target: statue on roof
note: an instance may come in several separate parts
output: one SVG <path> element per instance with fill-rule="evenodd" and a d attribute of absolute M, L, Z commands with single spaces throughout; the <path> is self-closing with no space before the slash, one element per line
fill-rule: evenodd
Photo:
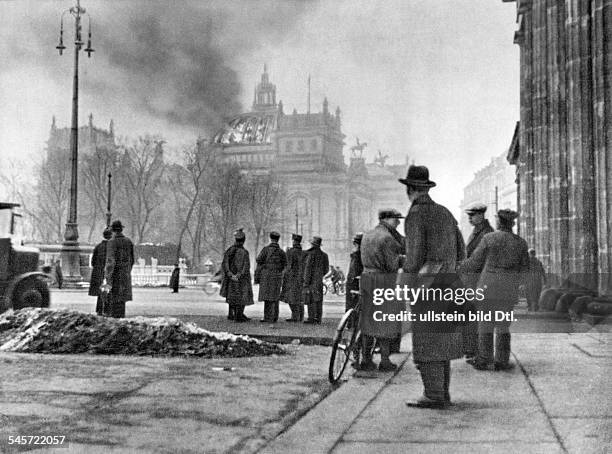
<path fill-rule="evenodd" d="M 352 157 L 357 157 L 362 158 L 363 156 L 363 151 L 367 146 L 367 142 L 360 143 L 359 139 L 360 138 L 356 137 L 356 145 L 352 146 L 350 149 L 352 153 Z M 357 156 L 357 151 L 359 151 L 359 156 Z"/>
<path fill-rule="evenodd" d="M 378 153 L 379 154 L 375 157 L 374 162 L 376 164 L 381 167 L 384 167 L 386 161 L 389 157 L 387 154 L 383 155 L 381 150 L 379 148 Z"/>

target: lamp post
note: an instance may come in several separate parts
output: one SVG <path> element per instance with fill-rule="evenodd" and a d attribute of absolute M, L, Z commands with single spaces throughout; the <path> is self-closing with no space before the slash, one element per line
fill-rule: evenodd
<path fill-rule="evenodd" d="M 63 25 L 65 13 L 69 13 L 75 18 L 74 53 L 74 68 L 72 102 L 72 113 L 70 143 L 71 178 L 69 215 L 66 226 L 61 254 L 63 272 L 67 287 L 72 287 L 82 280 L 80 272 L 80 250 L 78 241 L 77 206 L 78 172 L 78 73 L 79 53 L 84 43 L 82 39 L 81 20 L 83 15 L 87 14 L 85 9 L 80 6 L 80 0 L 76 0 L 76 5 L 62 13 L 59 43 L 56 48 L 61 56 L 66 48 L 63 43 Z M 93 51 L 91 47 L 91 19 L 88 14 L 89 22 L 87 46 L 84 50 L 90 58 Z"/>
<path fill-rule="evenodd" d="M 107 197 L 107 207 L 106 220 L 106 224 L 107 228 L 110 228 L 111 220 L 111 179 L 112 175 L 109 171 L 108 175 L 108 181 L 107 188 L 108 186 Z"/>

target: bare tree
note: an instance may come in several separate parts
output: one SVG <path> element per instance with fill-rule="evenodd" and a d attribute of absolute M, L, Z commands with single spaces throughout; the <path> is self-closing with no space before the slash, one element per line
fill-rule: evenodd
<path fill-rule="evenodd" d="M 282 191 L 281 181 L 272 173 L 262 175 L 252 175 L 248 180 L 246 187 L 246 206 L 250 222 L 255 238 L 255 251 L 259 250 L 260 241 L 267 231 L 273 228 L 276 223 L 280 220 L 280 210 Z"/>
<path fill-rule="evenodd" d="M 162 179 L 166 167 L 163 158 L 163 146 L 164 142 L 159 136 L 145 136 L 127 145 L 121 145 L 122 151 L 119 158 L 120 162 L 117 173 L 118 189 L 120 193 L 121 206 L 119 207 L 118 214 L 126 219 L 137 243 L 142 243 L 151 225 L 152 215 L 162 202 L 161 193 Z"/>

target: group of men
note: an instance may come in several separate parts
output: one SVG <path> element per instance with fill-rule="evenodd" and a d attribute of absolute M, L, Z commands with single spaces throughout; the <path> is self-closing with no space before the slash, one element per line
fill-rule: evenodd
<path fill-rule="evenodd" d="M 290 306 L 292 316 L 286 322 L 303 322 L 309 324 L 320 324 L 322 319 L 323 293 L 323 279 L 329 270 L 329 262 L 327 254 L 321 250 L 322 239 L 315 235 L 310 241 L 311 247 L 306 251 L 301 250 L 302 235 L 292 234 L 293 245 L 285 252 L 279 246 L 280 233 L 274 231 L 269 233 L 270 243 L 261 250 L 256 259 L 256 267 L 254 275 L 254 282 L 259 285 L 258 301 L 264 301 L 264 316 L 260 321 L 266 323 L 277 323 L 279 315 L 279 301 L 284 301 Z M 222 283 L 220 293 L 228 302 L 228 319 L 238 322 L 245 322 L 251 319 L 244 314 L 244 307 L 254 304 L 251 282 L 249 253 L 244 247 L 246 237 L 241 228 L 234 233 L 235 243 L 225 251 L 222 263 Z M 304 320 L 304 306 L 308 308 L 307 319 Z"/>
<path fill-rule="evenodd" d="M 120 220 L 114 220 L 109 227 L 103 231 L 103 240 L 94 248 L 91 261 L 92 269 L 89 291 L 89 296 L 97 296 L 96 309 L 96 314 L 118 318 L 125 318 L 125 302 L 132 300 L 131 270 L 134 264 L 134 247 L 132 241 L 123 234 L 123 226 Z"/>
<path fill-rule="evenodd" d="M 419 297 L 410 302 L 413 358 L 420 373 L 424 388 L 423 397 L 413 402 L 406 402 L 411 407 L 444 408 L 450 404 L 450 361 L 466 356 L 476 370 L 505 370 L 511 368 L 509 320 L 495 321 L 494 317 L 481 322 L 464 322 L 475 312 L 511 311 L 518 300 L 518 289 L 529 269 L 528 244 L 511 230 L 518 215 L 515 211 L 504 209 L 497 211 L 497 231 L 493 230 L 484 217 L 486 206 L 478 205 L 470 208 L 467 213 L 474 228 L 466 246 L 455 219 L 448 209 L 432 200 L 428 191 L 437 184 L 429 179 L 429 170 L 423 166 L 409 166 L 407 177 L 399 180 L 405 186 L 410 205 L 404 224 L 404 238 L 396 231 L 402 214 L 392 209 L 379 211 L 379 224 L 371 231 L 355 237 L 347 281 L 347 309 L 356 303 L 353 290 L 358 289 L 362 307 L 359 323 L 363 336 L 362 354 L 357 369 L 391 371 L 397 368 L 389 359 L 392 340 L 401 334 L 401 321 L 384 315 L 398 314 L 407 302 L 402 300 L 375 301 L 376 290 L 402 287 L 438 290 L 429 298 Z M 464 293 L 466 289 L 482 289 L 483 298 L 462 304 L 442 298 L 443 291 L 459 289 Z M 370 355 L 373 338 L 377 339 L 380 346 L 381 360 L 377 366 Z M 461 314 L 465 317 L 457 321 L 427 316 L 431 313 Z M 385 314 L 375 319 L 374 313 Z"/>

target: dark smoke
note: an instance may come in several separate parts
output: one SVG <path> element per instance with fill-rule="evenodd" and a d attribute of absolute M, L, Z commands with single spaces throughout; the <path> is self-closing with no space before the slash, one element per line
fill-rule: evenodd
<path fill-rule="evenodd" d="M 241 110 L 241 90 L 239 74 L 253 69 L 237 67 L 238 58 L 268 43 L 282 41 L 307 9 L 314 6 L 312 2 L 278 0 L 254 1 L 93 1 L 82 0 L 82 4 L 92 16 L 94 54 L 86 78 L 81 79 L 81 91 L 106 99 L 117 99 L 119 83 L 122 93 L 128 93 L 116 108 L 167 120 L 172 124 L 191 127 L 210 134 L 223 117 Z M 58 63 L 55 47 L 59 30 L 59 15 L 72 4 L 69 0 L 42 4 L 31 17 L 28 24 L 32 35 L 26 45 L 0 46 L 0 53 L 9 52 L 13 61 L 47 66 L 51 78 L 65 82 L 67 62 Z M 65 44 L 69 47 L 68 55 L 72 56 L 73 19 L 69 17 L 65 24 Z M 23 42 L 23 29 L 15 27 L 12 38 L 13 44 Z M 86 19 L 82 24 L 85 38 L 87 25 Z M 30 46 L 30 39 L 37 43 Z"/>

